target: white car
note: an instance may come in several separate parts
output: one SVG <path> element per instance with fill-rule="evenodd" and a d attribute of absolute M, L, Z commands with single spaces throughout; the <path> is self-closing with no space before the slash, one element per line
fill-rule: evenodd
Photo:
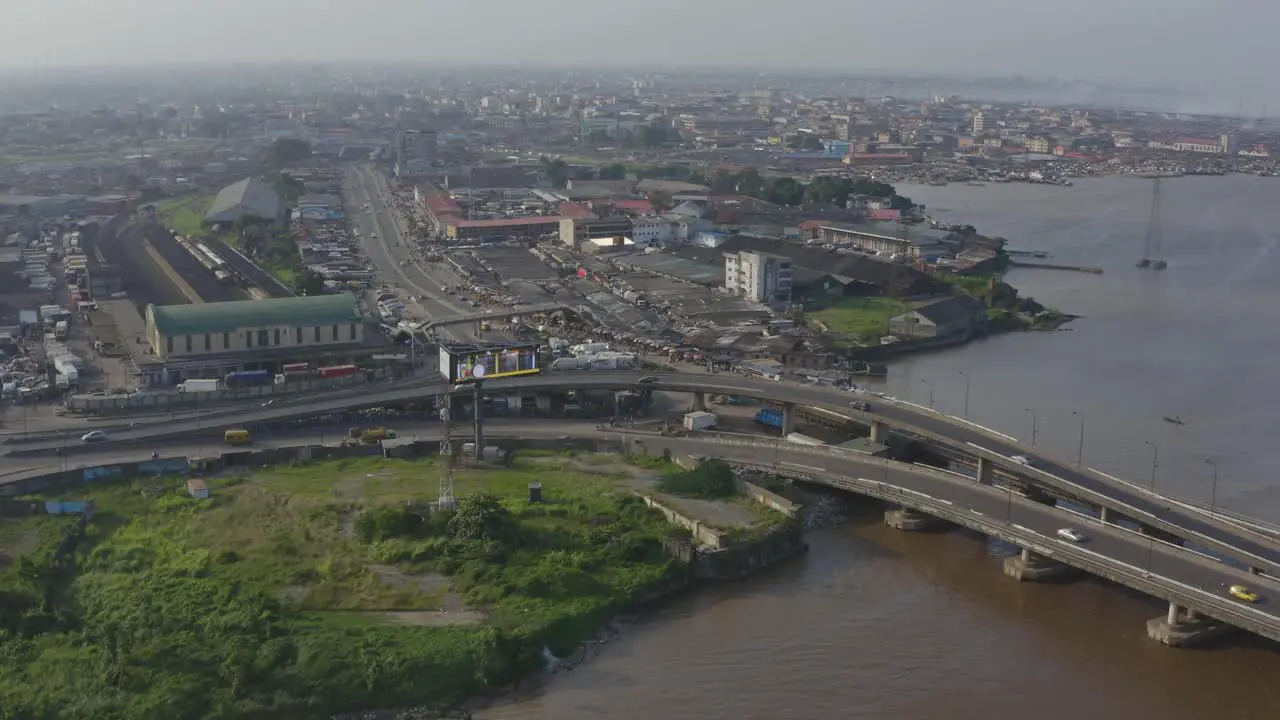
<path fill-rule="evenodd" d="M 1027 456 L 1021 455 L 1016 455 L 1009 458 L 1014 462 L 1024 466 L 1030 467 L 1032 466 L 1032 462 Z"/>
<path fill-rule="evenodd" d="M 1068 528 L 1063 528 L 1058 530 L 1056 534 L 1060 538 L 1073 543 L 1083 543 L 1086 539 L 1083 534 L 1076 530 Z"/>
<path fill-rule="evenodd" d="M 81 439 L 84 442 L 99 442 L 107 439 L 107 436 L 105 432 L 100 430 L 94 430 L 83 435 Z"/>

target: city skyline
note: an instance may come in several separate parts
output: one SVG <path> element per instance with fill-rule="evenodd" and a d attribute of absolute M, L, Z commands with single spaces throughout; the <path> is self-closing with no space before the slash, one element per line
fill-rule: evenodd
<path fill-rule="evenodd" d="M 1045 3 L 1011 6 L 986 0 L 973 0 L 961 8 L 935 0 L 906 0 L 889 7 L 840 5 L 823 0 L 799 0 L 786 5 L 788 21 L 716 0 L 690 5 L 664 0 L 614 5 L 609 13 L 580 0 L 560 0 L 535 6 L 500 0 L 473 7 L 401 0 L 370 0 L 359 5 L 323 0 L 305 8 L 278 0 L 230 0 L 210 6 L 186 6 L 152 0 L 128 0 L 104 6 L 83 0 L 53 0 L 13 16 L 0 31 L 0 66 L 12 72 L 44 68 L 299 62 L 427 63 L 436 66 L 506 65 L 616 68 L 628 66 L 746 68 L 796 71 L 945 73 L 985 77 L 1013 75 L 1145 87 L 1174 87 L 1183 92 L 1210 95 L 1226 108 L 1280 101 L 1280 81 L 1239 72 L 1255 64 L 1267 27 L 1280 20 L 1280 7 L 1256 6 L 1242 0 L 1211 5 L 1202 0 L 1116 6 L 1097 0 L 1084 0 L 1065 6 Z M 1203 23 L 1209 9 L 1224 19 L 1247 9 L 1250 23 Z"/>

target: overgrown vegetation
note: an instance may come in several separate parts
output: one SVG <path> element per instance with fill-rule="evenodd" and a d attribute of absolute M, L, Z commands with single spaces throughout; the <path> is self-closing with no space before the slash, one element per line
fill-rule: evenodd
<path fill-rule="evenodd" d="M 206 479 L 214 495 L 205 501 L 189 498 L 176 478 L 96 488 L 75 495 L 94 500 L 99 509 L 73 562 L 57 567 L 32 551 L 0 595 L 0 718 L 182 719 L 187 718 L 313 718 L 370 707 L 450 707 L 472 695 L 507 683 L 539 665 L 544 646 L 563 654 L 594 633 L 610 615 L 684 572 L 661 549 L 664 519 L 617 485 L 615 477 L 573 471 L 569 459 L 540 458 L 503 470 L 461 474 L 456 487 L 462 501 L 455 512 L 431 512 L 438 467 L 431 462 L 368 460 L 281 468 L 247 478 Z M 488 621 L 470 625 L 389 625 L 380 611 L 440 607 L 441 597 L 420 585 L 440 576 Z M 380 581 L 379 570 L 420 582 L 393 588 Z M 529 482 L 542 482 L 545 503 L 530 504 L 527 500 Z"/>
<path fill-rule="evenodd" d="M 809 320 L 820 322 L 833 332 L 849 336 L 864 342 L 878 343 L 879 338 L 888 334 L 891 317 L 907 312 L 912 307 L 901 300 L 886 297 L 842 298 L 824 309 L 806 313 Z"/>
<path fill-rule="evenodd" d="M 669 494 L 684 497 L 713 500 L 734 498 L 738 492 L 733 472 L 729 465 L 720 460 L 703 459 L 693 469 L 665 476 L 658 484 L 658 490 Z"/>
<path fill-rule="evenodd" d="M 212 203 L 215 195 L 192 195 L 166 200 L 156 204 L 156 215 L 158 220 L 177 234 L 192 237 L 203 237 L 209 233 L 208 228 L 203 225 L 204 217 Z"/>

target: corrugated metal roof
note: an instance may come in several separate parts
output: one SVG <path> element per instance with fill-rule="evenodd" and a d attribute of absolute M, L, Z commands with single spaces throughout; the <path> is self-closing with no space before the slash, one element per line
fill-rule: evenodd
<path fill-rule="evenodd" d="M 250 177 L 228 186 L 219 192 L 205 216 L 206 222 L 232 222 L 244 215 L 256 215 L 272 221 L 280 216 L 281 202 L 274 190 L 262 180 Z"/>
<path fill-rule="evenodd" d="M 231 332 L 245 328 L 272 327 L 306 327 L 320 325 L 344 324 L 361 321 L 356 309 L 356 298 L 349 294 L 339 294 L 262 300 L 209 303 L 193 305 L 148 306 L 148 315 L 160 333 L 169 336 L 194 335 L 209 333 Z"/>

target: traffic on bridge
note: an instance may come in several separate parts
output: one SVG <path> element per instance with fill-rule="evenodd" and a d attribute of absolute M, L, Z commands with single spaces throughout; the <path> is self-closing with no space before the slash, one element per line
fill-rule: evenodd
<path fill-rule="evenodd" d="M 696 407 L 699 398 L 711 393 L 751 397 L 792 406 L 809 406 L 840 413 L 870 426 L 872 439 L 887 429 L 978 458 L 978 483 L 987 482 L 994 467 L 1066 498 L 1096 507 L 1177 539 L 1205 548 L 1257 573 L 1280 578 L 1280 542 L 1275 538 L 1225 516 L 1182 504 L 1093 470 L 1062 462 L 1001 433 L 918 406 L 883 398 L 874 398 L 869 411 L 851 409 L 848 395 L 818 387 L 737 376 L 626 372 L 548 373 L 485 382 L 486 389 L 507 394 L 601 390 L 664 391 L 694 394 Z M 444 393 L 461 393 L 465 390 L 433 380 L 416 383 L 400 383 L 357 395 L 319 397 L 286 405 L 248 408 L 232 422 L 225 418 L 200 418 L 177 421 L 159 428 L 138 428 L 113 434 L 114 442 L 138 441 L 220 430 L 235 425 L 267 424 L 289 419 L 432 399 Z M 9 451 L 9 455 L 79 451 L 83 449 L 62 439 L 31 444 Z"/>

